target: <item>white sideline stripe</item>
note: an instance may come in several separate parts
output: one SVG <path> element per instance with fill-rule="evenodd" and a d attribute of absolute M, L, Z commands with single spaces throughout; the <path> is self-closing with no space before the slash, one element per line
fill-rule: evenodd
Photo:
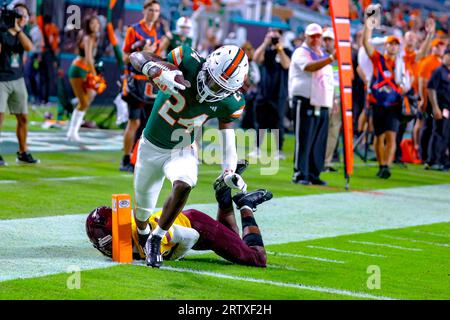
<path fill-rule="evenodd" d="M 287 287 L 299 289 L 325 293 L 342 295 L 365 299 L 386 300 L 398 300 L 395 298 L 388 297 L 382 296 L 378 296 L 365 293 L 357 292 L 346 290 L 331 288 L 307 285 L 294 283 L 288 283 L 269 280 L 235 276 L 219 273 L 183 268 L 179 268 L 164 266 L 160 268 L 163 270 L 178 272 L 183 273 L 188 273 L 208 276 L 218 278 L 257 283 L 277 286 L 282 287 Z"/>
<path fill-rule="evenodd" d="M 438 233 L 423 231 L 419 230 L 415 230 L 412 232 L 417 233 L 424 234 L 440 237 L 450 238 L 450 235 Z"/>
<path fill-rule="evenodd" d="M 378 254 L 372 254 L 359 251 L 351 251 L 334 248 L 329 247 L 325 247 L 310 245 L 307 246 L 307 248 L 318 249 L 326 250 L 329 251 L 333 251 L 337 252 L 354 254 L 368 256 L 377 257 L 381 257 L 385 258 L 387 256 Z"/>
<path fill-rule="evenodd" d="M 348 240 L 348 242 L 358 244 L 363 244 L 376 246 L 380 246 L 385 247 L 398 249 L 402 250 L 417 251 L 422 251 L 422 249 L 405 247 L 398 246 L 389 244 L 377 243 L 372 242 L 358 241 Z"/>
<path fill-rule="evenodd" d="M 301 258 L 314 260 L 318 261 L 334 263 L 342 264 L 346 263 L 346 261 L 336 260 L 323 258 L 310 256 L 300 255 L 296 254 L 284 253 L 280 252 L 266 251 L 267 254 L 269 254 L 277 256 L 283 256 L 288 257 Z"/>
<path fill-rule="evenodd" d="M 0 184 L 15 184 L 18 182 L 15 180 L 0 180 Z"/>
<path fill-rule="evenodd" d="M 384 235 L 382 235 L 382 237 L 397 240 L 401 240 L 416 243 L 421 243 L 435 246 L 446 247 L 450 247 L 450 245 L 445 243 L 438 243 L 421 240 L 407 238 L 394 236 Z"/>
<path fill-rule="evenodd" d="M 77 177 L 70 177 L 52 178 L 42 178 L 38 180 L 47 181 L 76 181 L 87 180 L 91 180 L 96 178 L 100 178 L 101 177 L 91 176 L 81 176 Z"/>
<path fill-rule="evenodd" d="M 61 182 L 68 181 L 75 181 L 90 180 L 98 178 L 102 178 L 99 176 L 80 176 L 76 177 L 69 177 L 49 178 L 40 178 L 35 180 L 42 181 L 63 181 Z M 7 180 L 3 181 L 0 181 L 0 184 L 16 184 L 20 181 L 14 180 Z"/>

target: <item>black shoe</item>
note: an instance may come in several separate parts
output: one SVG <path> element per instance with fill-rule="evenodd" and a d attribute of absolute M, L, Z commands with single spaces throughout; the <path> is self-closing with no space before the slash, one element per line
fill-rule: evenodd
<path fill-rule="evenodd" d="M 0 166 L 6 166 L 7 164 L 5 160 L 4 160 L 2 156 L 0 156 Z"/>
<path fill-rule="evenodd" d="M 316 179 L 310 179 L 311 184 L 314 185 L 323 186 L 327 186 L 328 184 L 327 182 L 322 180 L 318 178 Z"/>
<path fill-rule="evenodd" d="M 391 173 L 389 167 L 384 167 L 381 172 L 380 174 L 380 178 L 385 179 L 389 179 L 391 177 Z"/>
<path fill-rule="evenodd" d="M 122 172 L 127 172 L 134 173 L 134 166 L 130 163 L 126 164 L 122 162 L 119 169 Z"/>
<path fill-rule="evenodd" d="M 216 198 L 218 193 L 225 190 L 228 189 L 226 188 L 231 189 L 225 184 L 224 180 L 223 175 L 220 175 L 215 181 L 213 185 L 214 189 L 216 193 Z M 235 173 L 240 175 L 245 171 L 249 164 L 247 160 L 239 160 L 237 164 L 236 170 Z"/>
<path fill-rule="evenodd" d="M 328 167 L 325 167 L 323 172 L 327 173 L 329 172 L 334 172 L 332 173 L 337 172 L 338 172 L 338 170 L 330 166 L 326 166 Z"/>
<path fill-rule="evenodd" d="M 150 233 L 143 235 L 138 232 L 138 240 L 139 244 L 144 252 L 145 252 L 145 246 L 149 237 L 151 233 Z"/>
<path fill-rule="evenodd" d="M 35 160 L 31 154 L 27 152 L 22 152 L 24 153 L 17 152 L 17 157 L 16 161 L 19 163 L 30 164 L 36 164 L 40 163 L 40 160 L 36 159 Z"/>
<path fill-rule="evenodd" d="M 150 266 L 154 268 L 159 268 L 161 267 L 163 263 L 163 259 L 160 251 L 161 243 L 162 238 L 156 235 L 151 235 L 146 242 L 144 249 L 144 251 L 146 255 L 146 262 L 147 266 Z"/>
<path fill-rule="evenodd" d="M 262 189 L 258 190 L 247 193 L 240 193 L 236 195 L 233 197 L 233 201 L 236 205 L 238 210 L 239 209 L 243 208 L 242 207 L 246 206 L 250 208 L 254 211 L 255 211 L 258 205 L 263 203 L 272 199 L 273 195 L 270 191 Z"/>
<path fill-rule="evenodd" d="M 429 163 L 425 162 L 424 165 L 424 170 L 430 170 L 431 169 L 431 165 Z"/>
<path fill-rule="evenodd" d="M 435 164 L 431 166 L 430 169 L 430 170 L 435 171 L 444 171 L 444 165 Z"/>
<path fill-rule="evenodd" d="M 296 184 L 308 186 L 312 184 L 311 183 L 309 180 L 302 178 L 295 178 L 295 176 L 292 180 L 293 183 Z"/>
<path fill-rule="evenodd" d="M 383 170 L 384 170 L 384 167 L 379 167 L 379 169 L 376 175 L 377 177 L 381 178 Z"/>

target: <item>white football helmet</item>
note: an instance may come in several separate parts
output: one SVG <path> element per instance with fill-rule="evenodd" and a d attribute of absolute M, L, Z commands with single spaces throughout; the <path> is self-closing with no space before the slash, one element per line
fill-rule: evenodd
<path fill-rule="evenodd" d="M 239 90 L 243 85 L 249 69 L 248 57 L 242 49 L 234 45 L 225 45 L 212 52 L 207 58 L 200 71 L 197 76 L 197 88 L 199 96 L 199 102 L 216 102 L 222 100 Z"/>
<path fill-rule="evenodd" d="M 190 18 L 188 17 L 181 17 L 177 20 L 176 25 L 176 33 L 183 36 L 187 36 L 186 37 L 190 35 L 192 28 L 192 22 Z"/>

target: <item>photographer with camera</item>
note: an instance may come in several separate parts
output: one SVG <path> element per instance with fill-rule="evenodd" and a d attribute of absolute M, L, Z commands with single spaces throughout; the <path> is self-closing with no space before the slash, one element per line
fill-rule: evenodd
<path fill-rule="evenodd" d="M 29 18 L 29 10 L 26 5 L 19 3 L 14 6 L 13 10 L 9 10 L 4 7 L 1 14 L 0 43 L 0 129 L 2 124 L 5 112 L 8 107 L 10 113 L 15 115 L 17 119 L 17 130 L 16 130 L 19 146 L 19 150 L 17 153 L 17 162 L 29 164 L 34 164 L 40 161 L 33 158 L 28 151 L 26 142 L 28 130 L 28 95 L 24 79 L 23 62 L 23 52 L 32 50 L 33 44 L 27 35 L 23 32 L 23 28 L 27 25 Z M 4 160 L 0 157 L 0 165 L 5 164 Z"/>
<path fill-rule="evenodd" d="M 274 129 L 279 131 L 279 135 L 277 143 L 278 150 L 275 157 L 279 159 L 285 159 L 285 155 L 282 151 L 283 147 L 284 133 L 284 120 L 286 107 L 288 96 L 288 72 L 291 60 L 292 51 L 283 46 L 283 30 L 270 28 L 267 33 L 263 42 L 254 52 L 253 60 L 261 66 L 261 78 L 255 102 L 256 121 L 258 130 L 256 148 L 248 156 L 256 158 L 260 156 L 260 147 L 265 139 L 263 134 L 259 134 L 260 130 Z"/>

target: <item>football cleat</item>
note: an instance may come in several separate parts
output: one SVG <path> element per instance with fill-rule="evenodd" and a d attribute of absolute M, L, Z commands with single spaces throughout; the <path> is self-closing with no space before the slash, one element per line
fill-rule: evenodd
<path fill-rule="evenodd" d="M 259 205 L 273 198 L 273 194 L 269 191 L 264 189 L 259 189 L 261 190 L 254 191 L 247 193 L 240 193 L 238 194 L 233 197 L 233 201 L 236 205 L 238 210 L 244 207 L 249 207 L 251 210 L 256 211 L 258 205 Z"/>
<path fill-rule="evenodd" d="M 145 246 L 147 242 L 148 238 L 149 238 L 151 233 L 145 234 L 139 234 L 138 232 L 138 240 L 139 244 L 144 252 L 145 252 Z"/>
<path fill-rule="evenodd" d="M 148 239 L 145 245 L 144 250 L 144 251 L 146 255 L 146 262 L 147 266 L 150 266 L 154 268 L 159 268 L 162 266 L 163 262 L 163 258 L 160 251 L 161 243 L 162 238 L 156 235 L 151 235 Z"/>

